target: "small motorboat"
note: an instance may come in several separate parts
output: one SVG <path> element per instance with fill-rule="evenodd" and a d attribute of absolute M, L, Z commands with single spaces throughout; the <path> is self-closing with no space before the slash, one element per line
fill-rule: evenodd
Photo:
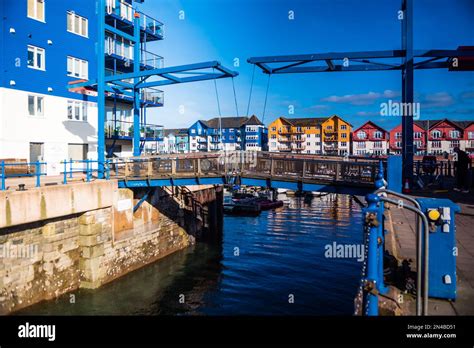
<path fill-rule="evenodd" d="M 259 205 L 261 210 L 267 210 L 274 209 L 280 207 L 284 205 L 284 202 L 280 200 L 277 200 L 273 201 L 268 199 L 262 198 L 258 198 L 257 201 Z"/>
<path fill-rule="evenodd" d="M 225 214 L 233 215 L 246 216 L 256 216 L 260 215 L 261 211 L 260 205 L 256 202 L 256 198 L 246 198 L 242 199 L 236 200 L 231 199 L 225 201 L 223 205 Z"/>

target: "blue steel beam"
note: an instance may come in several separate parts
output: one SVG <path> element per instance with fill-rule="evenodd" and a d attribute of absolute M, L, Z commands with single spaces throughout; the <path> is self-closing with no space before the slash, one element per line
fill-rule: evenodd
<path fill-rule="evenodd" d="M 134 83 L 133 94 L 134 99 L 133 104 L 133 156 L 137 157 L 141 155 L 140 136 L 140 109 L 141 105 L 140 94 L 140 89 L 136 87 L 140 80 L 137 75 L 140 71 L 140 64 L 133 64 Z M 138 43 L 140 42 L 141 29 L 140 24 L 140 14 L 135 13 L 134 22 L 134 33 L 135 41 Z M 141 61 L 141 44 L 135 44 L 134 47 L 134 58 L 137 63 Z"/>
<path fill-rule="evenodd" d="M 97 4 L 98 6 L 98 38 L 97 51 L 98 59 L 97 82 L 98 97 L 97 95 L 98 111 L 98 145 L 97 149 L 98 155 L 98 175 L 99 179 L 104 178 L 105 148 L 105 0 L 99 0 Z"/>
<path fill-rule="evenodd" d="M 175 84 L 177 83 L 186 83 L 203 81 L 210 80 L 225 78 L 229 77 L 228 75 L 222 74 L 216 74 L 208 73 L 210 74 L 194 76 L 190 77 L 182 78 L 177 82 L 176 82 L 172 80 L 166 80 L 152 81 L 144 83 L 140 83 L 137 85 L 141 88 L 146 88 L 157 87 Z"/>
<path fill-rule="evenodd" d="M 135 43 L 138 42 L 135 37 L 113 27 L 109 25 L 105 24 L 105 28 L 104 29 L 113 33 L 126 39 L 131 41 Z"/>

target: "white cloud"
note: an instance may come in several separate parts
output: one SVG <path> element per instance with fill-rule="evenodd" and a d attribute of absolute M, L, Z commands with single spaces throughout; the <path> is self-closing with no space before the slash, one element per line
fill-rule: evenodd
<path fill-rule="evenodd" d="M 363 94 L 351 94 L 340 96 L 333 95 L 325 98 L 321 99 L 323 101 L 335 103 L 344 103 L 354 105 L 367 105 L 374 104 L 376 100 L 384 98 L 394 98 L 400 96 L 399 92 L 394 91 L 390 90 L 385 90 L 383 93 L 375 92 L 370 91 L 370 92 Z"/>

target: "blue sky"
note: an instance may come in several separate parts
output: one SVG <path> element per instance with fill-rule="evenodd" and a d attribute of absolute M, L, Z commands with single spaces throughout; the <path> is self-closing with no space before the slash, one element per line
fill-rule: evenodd
<path fill-rule="evenodd" d="M 250 56 L 401 49 L 401 25 L 396 15 L 402 0 L 150 0 L 140 7 L 143 11 L 165 23 L 165 40 L 148 45 L 148 49 L 165 57 L 165 66 L 171 66 L 213 60 L 217 60 L 241 74 L 235 80 L 239 114 L 246 115 L 253 67 L 246 62 Z M 400 118 L 379 116 L 380 103 L 389 99 L 398 100 L 401 89 L 400 71 L 387 72 L 364 72 L 272 75 L 264 122 L 268 124 L 278 116 L 297 117 L 319 117 L 338 114 L 357 127 L 370 119 L 389 129 L 400 123 Z M 460 45 L 474 45 L 474 0 L 443 1 L 439 0 L 416 0 L 414 6 L 414 49 L 453 49 Z M 443 70 L 415 71 L 415 99 L 421 103 L 421 119 L 449 118 L 458 120 L 474 118 L 474 72 L 450 72 Z M 206 119 L 219 116 L 213 80 L 165 87 L 165 106 L 150 112 L 149 121 L 161 124 L 168 128 L 189 126 L 198 119 Z M 267 76 L 256 69 L 250 113 L 262 118 Z M 234 99 L 231 79 L 217 80 L 223 117 L 237 115 Z M 294 20 L 288 20 L 288 11 L 294 11 Z M 234 67 L 234 59 L 239 58 L 240 66 Z M 289 106 L 294 107 L 294 114 L 289 114 Z M 180 106 L 184 106 L 184 113 L 180 113 Z"/>

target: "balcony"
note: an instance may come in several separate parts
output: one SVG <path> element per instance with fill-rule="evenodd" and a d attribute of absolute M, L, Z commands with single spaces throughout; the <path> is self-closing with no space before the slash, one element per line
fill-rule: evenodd
<path fill-rule="evenodd" d="M 133 122 L 129 121 L 115 120 L 107 120 L 105 126 L 105 134 L 107 139 L 133 140 L 134 132 Z M 146 141 L 163 141 L 163 126 L 150 124 L 142 124 L 140 130 L 140 139 Z"/>
<path fill-rule="evenodd" d="M 108 35 L 105 41 L 106 65 L 107 68 L 113 70 L 115 69 L 122 72 L 132 72 L 134 64 L 134 45 L 126 40 L 117 40 Z M 141 70 L 159 69 L 164 67 L 164 58 L 158 55 L 142 49 L 140 57 L 141 63 Z"/>
<path fill-rule="evenodd" d="M 141 100 L 148 106 L 163 106 L 164 102 L 164 92 L 160 90 L 152 88 L 146 88 L 142 90 L 141 95 Z"/>
<path fill-rule="evenodd" d="M 293 142 L 302 142 L 306 141 L 306 137 L 301 137 L 293 136 L 292 139 Z"/>
<path fill-rule="evenodd" d="M 106 0 L 106 23 L 130 35 L 133 35 L 133 26 L 134 18 L 136 13 L 140 15 L 141 40 L 152 41 L 162 40 L 164 37 L 164 25 L 159 21 L 141 12 L 134 9 L 132 5 L 123 0 Z"/>
<path fill-rule="evenodd" d="M 292 134 L 291 129 L 281 128 L 283 129 L 279 129 L 278 132 L 278 134 L 283 135 L 287 134 L 291 134 L 291 132 Z"/>
<path fill-rule="evenodd" d="M 297 144 L 292 144 L 292 147 L 291 145 L 292 150 L 297 151 L 301 151 L 305 150 L 306 146 L 305 145 Z"/>
<path fill-rule="evenodd" d="M 211 142 L 214 143 L 219 143 L 220 141 L 220 137 L 211 137 Z"/>
<path fill-rule="evenodd" d="M 474 140 L 468 140 L 466 143 L 466 148 L 473 149 L 474 149 Z"/>
<path fill-rule="evenodd" d="M 291 142 L 291 139 L 287 137 L 279 137 L 278 140 L 280 142 Z"/>
<path fill-rule="evenodd" d="M 207 139 L 203 138 L 198 138 L 197 141 L 199 144 L 206 144 L 207 147 Z"/>
<path fill-rule="evenodd" d="M 291 151 L 291 147 L 290 146 L 286 146 L 278 145 L 277 147 L 278 151 L 285 152 L 289 152 Z"/>

